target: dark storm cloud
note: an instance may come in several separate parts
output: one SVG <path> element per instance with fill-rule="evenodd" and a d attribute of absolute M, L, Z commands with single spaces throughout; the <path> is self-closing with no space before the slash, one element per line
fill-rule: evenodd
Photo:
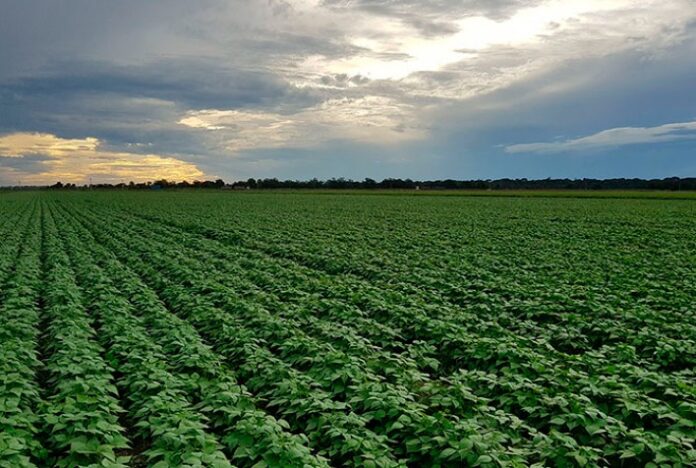
<path fill-rule="evenodd" d="M 0 169 L 4 168 L 18 171 L 19 172 L 39 172 L 44 169 L 44 163 L 53 159 L 51 157 L 43 155 L 35 155 L 24 155 L 21 157 L 12 157 L 0 156 Z"/>
<path fill-rule="evenodd" d="M 215 61 L 186 59 L 164 60 L 137 65 L 123 65 L 101 62 L 65 62 L 55 63 L 37 75 L 13 80 L 3 85 L 3 95 L 39 98 L 60 96 L 67 97 L 78 95 L 114 94 L 132 97 L 154 98 L 178 103 L 186 107 L 195 108 L 222 107 L 228 108 L 272 104 L 278 100 L 299 102 L 307 98 L 307 93 L 298 92 L 273 74 L 261 71 L 249 71 L 226 68 Z"/>

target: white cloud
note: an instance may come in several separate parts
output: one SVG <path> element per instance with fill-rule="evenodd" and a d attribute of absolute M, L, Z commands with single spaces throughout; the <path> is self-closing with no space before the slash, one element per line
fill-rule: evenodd
<path fill-rule="evenodd" d="M 178 122 L 185 126 L 219 132 L 222 136 L 226 149 L 232 153 L 261 148 L 302 148 L 313 147 L 325 142 L 335 140 L 347 140 L 355 142 L 385 145 L 423 139 L 428 135 L 426 129 L 419 125 L 415 108 L 388 98 L 372 96 L 354 99 L 346 98 L 328 100 L 316 106 L 291 114 L 249 110 L 226 110 L 208 109 L 189 112 Z"/>
<path fill-rule="evenodd" d="M 656 143 L 688 139 L 696 139 L 696 121 L 680 123 L 672 123 L 654 127 L 622 127 L 605 130 L 585 137 L 555 142 L 549 142 L 531 143 L 510 145 L 505 148 L 507 153 L 551 153 L 611 148 L 628 145 Z"/>
<path fill-rule="evenodd" d="M 541 42 L 544 36 L 570 27 L 585 14 L 621 9 L 636 3 L 628 0 L 565 0 L 561 1 L 548 1 L 532 7 L 520 9 L 512 16 L 501 21 L 497 21 L 482 15 L 472 16 L 461 13 L 461 17 L 450 17 L 449 21 L 456 25 L 457 32 L 446 36 L 423 37 L 419 30 L 397 20 L 371 15 L 359 23 L 365 30 L 355 29 L 348 31 L 347 40 L 364 52 L 349 57 L 329 58 L 310 56 L 300 66 L 309 69 L 321 68 L 330 73 L 360 74 L 372 79 L 402 79 L 415 72 L 440 70 L 448 65 L 467 59 L 493 46 L 513 46 Z M 375 29 L 380 31 L 379 37 L 373 37 Z M 375 26 L 367 28 L 365 24 Z M 401 57 L 395 60 L 390 57 Z"/>
<path fill-rule="evenodd" d="M 23 184 L 36 185 L 51 184 L 57 182 L 84 184 L 90 181 L 97 183 L 115 183 L 132 181 L 141 182 L 163 178 L 174 181 L 200 179 L 207 177 L 195 165 L 172 157 L 153 154 L 142 154 L 104 150 L 99 147 L 101 143 L 97 138 L 89 137 L 82 139 L 68 139 L 45 133 L 14 133 L 0 137 L 0 157 L 7 158 L 16 165 L 2 169 L 7 172 L 0 179 L 0 183 L 14 184 L 20 179 Z M 34 157 L 39 157 L 39 170 L 26 171 L 16 164 Z"/>

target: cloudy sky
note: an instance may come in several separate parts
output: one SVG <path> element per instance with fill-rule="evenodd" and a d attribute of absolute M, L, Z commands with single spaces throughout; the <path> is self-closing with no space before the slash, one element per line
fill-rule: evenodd
<path fill-rule="evenodd" d="M 257 177 L 300 178 L 363 177 L 457 178 L 636 177 L 696 176 L 696 0 L 247 0 L 121 0 L 117 2 L 86 0 L 4 0 L 0 9 L 0 185 L 66 182 L 108 182 L 221 177 L 228 181 Z"/>

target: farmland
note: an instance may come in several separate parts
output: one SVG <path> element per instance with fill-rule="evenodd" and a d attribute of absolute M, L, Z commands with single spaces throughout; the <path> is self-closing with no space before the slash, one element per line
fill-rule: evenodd
<path fill-rule="evenodd" d="M 694 466 L 696 460 L 696 200 L 527 197 L 281 193 L 46 191 L 0 194 L 0 466 L 360 466 Z"/>

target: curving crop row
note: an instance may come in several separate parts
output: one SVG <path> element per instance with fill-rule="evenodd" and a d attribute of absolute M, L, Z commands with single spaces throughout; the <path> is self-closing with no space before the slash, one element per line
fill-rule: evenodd
<path fill-rule="evenodd" d="M 690 466 L 696 464 L 696 327 L 695 212 L 689 202 L 484 199 L 457 197 L 379 197 L 216 192 L 43 192 L 0 195 L 0 351 L 8 356 L 0 366 L 0 465 L 226 465 L 228 460 L 240 466 Z M 173 429 L 168 408 L 152 404 L 163 387 L 202 439 L 166 444 L 167 431 L 155 434 L 159 423 Z M 108 442 L 111 421 L 123 443 L 118 448 Z M 197 449 L 210 440 L 213 457 Z M 157 443 L 167 455 L 152 450 Z"/>
<path fill-rule="evenodd" d="M 378 267 L 370 266 L 375 260 L 362 258 L 365 251 L 375 256 L 371 249 L 336 250 L 340 244 L 335 237 L 329 245 L 325 240 L 326 235 L 303 231 L 284 233 L 282 239 L 273 237 L 279 234 L 271 231 L 259 240 L 255 231 L 235 228 L 224 231 L 203 226 L 187 224 L 187 228 L 230 244 L 240 244 L 276 257 L 287 259 L 333 275 L 351 275 L 412 294 L 421 295 L 429 302 L 451 302 L 475 310 L 478 317 L 492 316 L 493 320 L 520 334 L 546 340 L 557 350 L 573 353 L 586 352 L 606 344 L 627 344 L 634 347 L 641 358 L 670 370 L 692 369 L 696 364 L 695 334 L 687 329 L 690 339 L 683 341 L 684 328 L 663 319 L 675 302 L 688 303 L 688 294 L 674 287 L 670 305 L 651 297 L 652 307 L 640 307 L 634 299 L 608 295 L 601 287 L 583 288 L 579 296 L 573 286 L 562 284 L 555 288 L 547 287 L 553 278 L 528 259 L 534 252 L 526 252 L 523 274 L 540 283 L 538 288 L 517 288 L 500 279 L 508 276 L 499 269 L 519 268 L 518 262 L 503 265 L 499 255 L 451 257 L 442 258 L 427 254 L 433 242 L 420 244 L 418 249 L 401 249 L 380 260 L 389 264 Z M 618 275 L 625 276 L 626 267 L 622 262 L 608 265 Z M 172 218 L 166 218 L 159 212 L 146 217 L 170 224 Z M 487 258 L 496 263 L 497 275 L 492 275 L 487 264 L 480 264 Z M 619 315 L 616 308 L 629 308 L 633 313 Z M 444 266 L 452 263 L 458 267 L 443 274 Z M 615 353 L 605 353 L 602 359 L 612 361 Z M 693 316 L 693 311 L 684 306 L 681 313 Z M 635 278 L 624 277 L 625 281 L 635 282 Z M 412 258 L 412 250 L 419 253 L 417 258 Z M 648 323 L 652 333 L 644 332 Z M 437 259 L 438 265 L 432 265 L 432 259 Z M 347 236 L 346 243 L 355 242 Z M 291 227 L 295 220 L 288 220 Z M 327 244 L 333 249 L 327 252 Z M 630 258 L 639 262 L 641 258 Z"/>
<path fill-rule="evenodd" d="M 630 278 L 626 273 L 626 262 L 645 263 L 640 255 L 624 255 L 621 262 L 607 263 L 605 268 L 629 284 L 635 296 L 610 295 L 600 286 L 578 288 L 571 284 L 552 286 L 554 279 L 544 268 L 530 261 L 534 254 L 525 242 L 525 266 L 520 270 L 518 261 L 506 262 L 501 254 L 439 258 L 428 254 L 427 244 L 418 244 L 419 248 L 393 251 L 388 257 L 380 258 L 380 267 L 368 265 L 375 259 L 366 258 L 366 249 L 339 249 L 339 243 L 332 244 L 334 249 L 329 255 L 315 246 L 322 246 L 322 241 L 312 242 L 303 231 L 277 240 L 245 238 L 246 245 L 273 255 L 291 259 L 332 274 L 348 273 L 379 284 L 399 282 L 405 291 L 424 295 L 476 310 L 477 315 L 488 316 L 493 312 L 497 322 L 504 323 L 507 329 L 547 340 L 557 350 L 575 354 L 600 348 L 603 344 L 621 344 L 633 346 L 640 358 L 667 370 L 691 369 L 696 365 L 696 346 L 692 344 L 696 335 L 687 330 L 690 340 L 683 342 L 684 328 L 663 319 L 664 312 L 671 310 L 677 303 L 688 304 L 688 296 L 681 289 L 673 288 L 669 304 L 651 299 L 648 308 L 634 299 L 648 295 L 640 291 L 647 286 L 640 283 L 640 278 Z M 514 269 L 518 275 L 525 274 L 531 284 L 536 283 L 537 287 L 513 287 L 500 279 L 513 275 L 505 273 L 506 269 Z M 538 326 L 517 328 L 520 316 Z M 481 265 L 487 258 L 496 265 L 497 275 L 489 271 L 489 265 Z M 617 310 L 631 310 L 632 314 L 616 314 Z M 487 308 L 476 308 L 482 300 L 487 304 Z M 612 360 L 613 354 L 608 352 L 603 359 Z M 687 307 L 683 307 L 683 313 L 694 314 Z M 660 249 L 662 254 L 671 256 L 671 252 Z M 516 238 L 517 244 L 529 235 Z M 556 241 L 547 239 L 547 247 Z M 418 251 L 418 257 L 413 257 L 413 251 Z M 498 241 L 494 245 L 499 248 L 502 242 Z M 647 324 L 651 333 L 644 332 Z M 681 353 L 669 352 L 679 348 Z"/>
<path fill-rule="evenodd" d="M 689 436 L 683 437 L 680 433 L 688 434 L 692 431 L 688 422 L 694 414 L 694 406 L 687 401 L 681 402 L 673 397 L 681 394 L 688 401 L 689 393 L 685 391 L 688 387 L 686 378 L 671 377 L 666 377 L 647 370 L 628 365 L 606 365 L 605 379 L 597 381 L 589 378 L 585 361 L 569 360 L 581 366 L 582 372 L 573 371 L 564 378 L 562 373 L 558 376 L 558 359 L 564 359 L 550 351 L 551 359 L 537 353 L 528 354 L 528 358 L 524 358 L 525 348 L 520 348 L 520 342 L 516 337 L 506 338 L 499 335 L 492 339 L 482 339 L 479 333 L 466 333 L 459 324 L 441 326 L 442 338 L 456 334 L 451 341 L 441 340 L 456 346 L 452 350 L 462 363 L 468 362 L 470 367 L 475 369 L 495 364 L 490 368 L 497 371 L 500 367 L 500 350 L 505 348 L 518 357 L 515 365 L 510 365 L 509 377 L 513 382 L 522 374 L 526 379 L 530 371 L 537 371 L 533 368 L 522 364 L 526 361 L 540 363 L 548 370 L 545 384 L 535 384 L 535 394 L 547 393 L 552 399 L 554 394 L 571 389 L 578 394 L 593 396 L 599 403 L 583 398 L 573 411 L 582 408 L 581 414 L 599 404 L 599 420 L 604 419 L 603 413 L 610 412 L 616 418 L 635 428 L 642 427 L 648 418 L 657 419 L 651 424 L 658 432 L 662 428 L 672 434 L 672 439 L 682 442 L 684 448 Z M 589 428 L 593 423 L 586 415 L 579 418 L 580 422 L 575 424 L 559 425 L 553 407 L 544 409 L 540 407 L 545 401 L 526 406 L 509 404 L 529 393 L 530 385 L 522 385 L 516 389 L 498 394 L 487 391 L 491 385 L 482 385 L 480 394 L 492 397 L 499 407 L 511 411 L 540 428 L 548 427 L 569 431 L 585 422 Z M 424 318 L 422 323 L 432 331 L 436 321 Z M 625 437 L 619 424 L 613 440 L 620 440 Z M 536 407 L 542 411 L 528 418 L 527 410 Z M 566 418 L 572 418 L 579 413 L 568 412 Z M 618 374 L 630 382 L 623 382 L 615 377 Z M 579 439 L 588 439 L 588 435 L 578 434 Z M 642 417 L 626 417 L 628 412 Z M 596 443 L 601 447 L 606 443 L 600 440 Z M 664 439 L 667 434 L 661 434 L 656 438 Z M 596 362 L 601 360 L 594 356 L 590 356 Z M 501 383 L 509 378 L 504 374 Z M 543 411 L 551 411 L 544 418 Z M 557 422 L 549 425 L 551 419 Z M 672 379 L 672 386 L 667 379 Z M 607 419 L 611 424 L 612 418 Z"/>
<path fill-rule="evenodd" d="M 492 398 L 496 405 L 516 414 L 543 430 L 570 434 L 575 439 L 594 446 L 614 458 L 636 456 L 635 447 L 645 443 L 639 454 L 644 460 L 677 459 L 689 452 L 689 440 L 694 428 L 690 425 L 694 412 L 688 396 L 682 404 L 659 394 L 659 389 L 666 385 L 658 383 L 649 396 L 641 389 L 633 388 L 614 375 L 618 369 L 630 383 L 644 381 L 651 372 L 628 365 L 611 366 L 603 380 L 588 376 L 586 362 L 597 371 L 602 357 L 582 356 L 582 361 L 570 356 L 566 359 L 574 365 L 558 376 L 559 356 L 551 359 L 530 349 L 543 347 L 543 342 L 526 340 L 527 346 L 521 346 L 520 337 L 503 330 L 500 323 L 475 321 L 476 325 L 464 327 L 460 323 L 453 323 L 451 317 L 463 316 L 439 305 L 433 306 L 423 303 L 414 326 L 412 309 L 407 311 L 392 304 L 383 304 L 367 296 L 372 303 L 368 310 L 384 311 L 386 323 L 404 323 L 404 328 L 416 337 L 422 337 L 425 331 L 428 341 L 445 344 L 438 357 L 448 364 L 450 357 L 457 357 L 450 369 L 456 369 L 464 364 L 471 369 L 489 369 L 502 384 L 499 391 L 488 392 L 485 386 L 472 381 L 472 389 Z M 555 396 L 569 392 L 575 396 L 575 403 L 565 404 Z M 480 336 L 482 325 L 492 326 L 496 333 L 489 338 Z M 530 388 L 543 392 L 544 398 L 529 398 Z M 517 375 L 522 375 L 523 382 L 519 385 L 508 385 L 508 380 L 515 383 Z M 648 419 L 652 428 L 650 432 L 641 430 Z M 435 317 L 444 315 L 445 310 L 449 318 L 439 323 Z M 672 391 L 689 388 L 678 384 L 671 385 Z M 592 395 L 592 400 L 587 399 L 584 394 Z M 556 353 L 549 349 L 548 354 L 552 356 Z M 530 378 L 536 385 L 528 385 Z M 467 319 L 477 315 L 468 314 Z"/>
<path fill-rule="evenodd" d="M 368 420 L 372 429 L 393 439 L 395 453 L 416 464 L 430 464 L 461 459 L 475 464 L 482 457 L 503 460 L 511 458 L 504 448 L 506 427 L 523 425 L 515 418 L 509 418 L 501 424 L 504 414 L 498 414 L 493 427 L 487 426 L 481 417 L 472 413 L 463 421 L 442 413 L 429 414 L 428 408 L 406 388 L 386 382 L 368 370 L 361 358 L 341 352 L 304 334 L 292 320 L 276 319 L 265 310 L 248 302 L 234 291 L 221 285 L 216 281 L 206 280 L 204 272 L 195 270 L 195 266 L 183 255 L 162 251 L 165 247 L 161 245 L 142 252 L 144 260 L 158 265 L 160 270 L 195 294 L 213 299 L 211 303 L 226 311 L 234 318 L 237 328 L 250 337 L 269 343 L 271 349 L 286 362 L 306 373 L 322 386 L 334 401 L 348 401 L 353 409 Z M 522 437 L 512 434 L 518 441 Z"/>
<path fill-rule="evenodd" d="M 0 221 L 0 235 L 2 235 L 2 243 L 0 243 L 0 301 L 5 287 L 5 282 L 11 274 L 21 246 L 20 242 L 30 220 L 32 211 L 29 206 L 22 206 L 2 214 L 4 215 Z"/>
<path fill-rule="evenodd" d="M 463 327 L 459 323 L 441 322 L 433 317 L 439 314 L 422 313 L 431 309 L 424 303 L 417 316 L 405 314 L 400 317 L 388 316 L 384 319 L 389 323 L 397 323 L 408 317 L 410 323 L 404 323 L 406 331 L 415 324 L 428 333 L 440 333 L 432 340 L 447 345 L 446 356 L 457 356 L 459 368 L 464 362 L 472 369 L 482 368 L 497 373 L 504 390 L 490 391 L 490 384 L 479 385 L 474 381 L 470 389 L 491 400 L 500 408 L 513 413 L 541 430 L 547 431 L 551 429 L 568 433 L 577 440 L 603 449 L 604 453 L 618 457 L 638 442 L 630 442 L 653 438 L 644 452 L 659 457 L 661 452 L 674 452 L 675 447 L 664 447 L 654 442 L 662 440 L 669 434 L 679 451 L 688 450 L 688 440 L 694 429 L 688 424 L 694 413 L 694 405 L 688 402 L 688 393 L 682 392 L 687 401 L 682 402 L 664 395 L 665 384 L 649 376 L 651 372 L 631 366 L 613 366 L 608 373 L 615 374 L 602 380 L 589 377 L 586 370 L 571 367 L 569 371 L 559 372 L 559 358 L 530 351 L 530 346 L 521 346 L 519 338 L 503 331 L 493 338 L 481 337 L 479 331 L 470 333 L 471 326 Z M 577 395 L 575 404 L 562 406 L 555 403 L 555 395 L 566 392 L 571 396 Z M 615 377 L 617 369 L 629 378 L 633 373 L 638 388 L 630 386 Z M 649 418 L 656 436 L 647 435 L 640 429 Z M 670 385 L 672 394 L 688 387 L 684 378 L 684 384 Z M 535 388 L 535 394 L 545 393 L 545 398 L 528 398 L 529 388 Z M 513 385 L 521 376 L 525 381 L 532 377 L 537 383 Z M 603 431 L 586 432 L 585 427 L 593 428 L 598 425 L 607 426 Z M 655 383 L 655 387 L 646 392 L 647 388 L 641 381 Z M 581 365 L 586 364 L 570 356 L 567 361 Z M 394 306 L 385 306 L 385 312 L 393 312 Z M 478 319 L 478 328 L 484 328 Z M 592 395 L 592 401 L 583 395 Z M 525 396 L 527 403 L 521 403 Z"/>
<path fill-rule="evenodd" d="M 211 240 L 184 233 L 177 228 L 166 229 L 159 225 L 131 219 L 127 226 L 143 226 L 136 233 L 143 236 L 146 231 L 147 237 L 168 246 L 176 243 L 179 251 L 204 263 L 208 269 L 214 268 L 217 281 L 242 292 L 245 298 L 256 302 L 273 311 L 275 315 L 300 321 L 302 328 L 342 349 L 356 353 L 367 360 L 371 371 L 383 374 L 385 378 L 409 385 L 420 386 L 425 375 L 420 369 L 431 370 L 437 368 L 438 362 L 428 356 L 426 343 L 410 343 L 408 347 L 395 352 L 379 349 L 384 346 L 394 347 L 400 340 L 401 331 L 390 326 L 373 320 L 363 312 L 341 301 L 324 297 L 323 291 L 304 292 L 304 281 L 310 281 L 307 277 L 299 278 L 299 283 L 283 288 L 289 267 L 281 268 L 276 265 L 271 274 L 264 271 L 264 258 L 249 251 L 238 251 Z M 327 281 L 325 286 L 329 288 L 335 283 Z M 115 214 L 113 218 L 127 220 Z"/>
<path fill-rule="evenodd" d="M 554 390 L 522 378 L 523 384 L 517 390 L 511 383 L 519 380 L 516 370 L 511 371 L 507 380 L 503 380 L 507 391 L 501 393 L 489 392 L 487 388 L 496 388 L 495 381 L 488 380 L 485 385 L 469 385 L 473 382 L 456 379 L 459 385 L 466 383 L 467 393 L 476 393 L 490 397 L 497 407 L 518 414 L 532 424 L 551 432 L 550 438 L 537 437 L 535 448 L 545 458 L 558 460 L 561 452 L 579 460 L 599 460 L 600 447 L 604 449 L 604 456 L 629 456 L 639 440 L 647 441 L 646 455 L 653 450 L 657 457 L 664 451 L 674 458 L 674 447 L 663 447 L 660 442 L 665 437 L 660 434 L 647 434 L 643 431 L 631 431 L 619 420 L 606 414 L 603 410 L 594 408 L 593 403 L 586 397 L 567 394 L 564 400 L 556 401 Z M 277 322 L 275 329 L 271 324 L 273 319 L 267 316 L 264 324 L 257 319 L 262 315 L 257 308 L 242 320 L 254 330 L 274 330 L 282 335 L 276 338 L 283 346 L 294 345 L 297 359 L 308 360 L 302 356 L 325 356 L 321 349 L 311 348 L 308 341 L 291 337 L 287 321 Z M 658 402 L 648 400 L 636 391 L 624 395 L 632 400 L 636 411 L 643 411 L 644 417 L 651 414 L 670 414 L 669 409 L 660 406 Z M 204 287 L 209 294 L 217 293 L 219 297 L 229 299 L 230 295 L 211 286 L 209 280 Z M 652 425 L 656 428 L 660 426 L 672 426 L 680 421 L 667 416 L 661 425 L 657 420 Z M 680 427 L 669 427 L 673 438 L 689 426 L 682 419 Z M 330 377 L 338 379 L 335 383 L 343 388 L 342 372 L 334 370 Z M 368 393 L 355 397 L 355 401 L 371 401 Z M 525 402 L 514 394 L 535 395 L 542 398 L 528 398 Z M 347 361 L 345 356 L 338 356 L 333 363 L 339 365 Z M 433 396 L 434 400 L 447 396 L 447 392 L 443 391 Z M 563 432 L 572 434 L 574 438 L 569 441 L 561 436 Z M 688 437 L 681 436 L 677 441 L 687 445 Z M 617 445 L 606 447 L 606 440 L 615 441 Z M 413 428 L 406 427 L 405 432 L 414 434 Z M 501 423 L 510 423 L 509 418 L 506 422 L 501 416 Z M 535 404 L 542 412 L 534 411 Z M 463 337 L 474 341 L 477 337 Z M 238 299 L 229 308 L 239 304 Z M 303 349 L 297 354 L 297 346 Z M 186 272 L 186 279 L 191 276 Z M 203 277 L 197 281 L 205 281 Z"/>
<path fill-rule="evenodd" d="M 0 306 L 0 387 L 0 467 L 31 467 L 45 459 L 46 452 L 38 437 L 39 418 L 36 413 L 41 401 L 37 373 L 41 363 L 38 359 L 39 321 L 39 299 L 41 288 L 40 251 L 41 244 L 40 221 L 40 209 L 37 203 L 31 209 L 29 225 L 26 230 L 16 229 L 17 234 L 23 234 L 23 242 L 12 277 L 5 283 Z M 17 241 L 8 236 L 3 248 Z M 4 258 L 7 253 L 2 251 L 0 257 Z"/>
<path fill-rule="evenodd" d="M 203 298 L 191 295 L 186 289 L 169 281 L 159 272 L 159 268 L 145 262 L 113 239 L 121 236 L 116 232 L 97 232 L 93 225 L 85 225 L 99 241 L 108 244 L 116 255 L 140 274 L 144 282 L 155 289 L 169 308 L 191 323 L 198 331 L 212 343 L 215 350 L 226 357 L 228 363 L 237 369 L 238 375 L 252 392 L 268 401 L 266 406 L 279 416 L 288 421 L 293 429 L 304 432 L 307 436 L 311 446 L 335 463 L 356 466 L 395 466 L 400 463 L 389 450 L 384 436 L 379 436 L 368 428 L 368 421 L 353 412 L 347 404 L 333 401 L 328 393 L 322 390 L 319 384 L 303 374 L 293 369 L 266 349 L 260 341 L 237 329 L 237 321 L 228 314 L 216 308 Z M 142 239 L 135 238 L 130 241 L 131 250 Z"/>
<path fill-rule="evenodd" d="M 230 466 L 215 437 L 207 433 L 205 421 L 190 405 L 183 390 L 184 384 L 168 371 L 163 350 L 148 337 L 141 320 L 133 314 L 131 306 L 98 267 L 94 265 L 73 233 L 61 226 L 61 236 L 77 267 L 77 276 L 91 312 L 99 323 L 99 337 L 107 348 L 106 356 L 119 372 L 118 386 L 123 389 L 128 401 L 127 409 L 138 439 L 150 444 L 143 454 L 149 463 L 158 467 L 187 465 L 221 467 Z"/>
<path fill-rule="evenodd" d="M 128 448 L 124 429 L 118 421 L 123 410 L 119 404 L 112 369 L 103 358 L 104 350 L 97 342 L 91 319 L 87 314 L 68 259 L 61 246 L 54 222 L 49 214 L 43 217 L 44 247 L 44 290 L 45 306 L 43 312 L 46 331 L 44 355 L 49 389 L 40 417 L 46 436 L 50 458 L 47 464 L 62 467 L 95 465 L 110 466 L 124 466 L 128 459 L 117 455 L 117 451 Z"/>
<path fill-rule="evenodd" d="M 559 325 L 549 324 L 544 328 L 536 327 L 534 321 L 520 319 L 521 312 L 520 302 L 501 303 L 499 298 L 505 298 L 505 294 L 490 294 L 481 289 L 491 287 L 492 279 L 476 279 L 472 285 L 474 293 L 465 311 L 453 305 L 442 294 L 446 281 L 436 279 L 432 289 L 414 288 L 392 280 L 375 282 L 379 287 L 355 279 L 356 272 L 343 273 L 319 284 L 319 289 L 307 289 L 309 294 L 319 294 L 323 297 L 349 298 L 361 309 L 379 311 L 383 308 L 391 309 L 395 306 L 394 302 L 426 312 L 427 318 L 436 318 L 450 322 L 456 320 L 458 329 L 464 327 L 478 335 L 493 337 L 507 336 L 519 345 L 526 343 L 529 349 L 537 348 L 539 342 L 546 342 L 553 347 L 548 350 L 560 357 L 560 362 L 573 361 L 573 354 L 577 354 L 577 347 L 566 349 L 561 346 L 562 352 L 556 350 L 562 342 L 572 342 L 574 347 L 583 340 L 574 330 L 581 329 L 568 320 L 581 321 L 586 328 L 590 324 L 605 341 L 612 335 L 634 337 L 642 343 L 652 342 L 655 346 L 649 349 L 640 345 L 641 353 L 654 353 L 657 358 L 671 362 L 678 368 L 688 366 L 696 352 L 696 331 L 673 324 L 679 340 L 654 332 L 655 321 L 639 314 L 631 315 L 632 320 L 638 321 L 640 329 L 634 333 L 627 332 L 625 323 L 613 319 L 613 326 L 604 319 L 596 318 L 588 319 L 592 314 L 593 303 L 589 301 L 585 303 L 571 302 L 556 291 L 551 291 L 547 302 L 561 307 L 575 307 L 577 311 L 571 314 L 562 314 L 565 320 Z M 224 241 L 228 247 L 251 258 L 256 270 L 263 264 L 262 256 L 253 250 L 236 246 L 240 236 L 197 226 L 192 230 Z M 312 280 L 308 275 L 288 267 L 272 269 L 273 283 L 283 284 L 283 274 L 291 273 L 295 276 L 286 284 L 290 287 L 297 285 L 304 289 L 312 285 Z M 582 356 L 590 365 L 599 366 L 607 362 L 624 363 L 623 354 L 611 352 L 612 347 L 601 347 Z M 460 365 L 459 361 L 451 362 L 445 358 L 441 371 L 455 371 Z M 427 284 L 426 278 L 415 273 L 408 276 Z M 527 303 L 526 309 L 531 310 L 544 299 Z M 388 302 L 384 301 L 385 290 L 391 291 Z M 257 247 L 260 252 L 268 252 L 270 247 Z M 548 306 L 536 306 L 537 310 L 548 311 Z M 288 258 L 302 262 L 302 257 L 292 256 Z M 387 324 L 396 326 L 396 322 L 386 319 Z M 456 356 L 456 353 L 444 352 L 445 356 Z M 684 310 L 688 317 L 692 312 Z M 652 367 L 649 360 L 646 367 Z M 639 347 L 634 347 L 634 355 Z M 593 346 L 601 344 L 594 341 Z"/>
<path fill-rule="evenodd" d="M 322 467 L 328 466 L 325 460 L 312 454 L 306 446 L 306 438 L 286 433 L 287 423 L 278 420 L 256 408 L 254 399 L 235 379 L 213 351 L 201 341 L 200 337 L 192 326 L 169 312 L 152 291 L 140 282 L 139 278 L 126 269 L 111 253 L 94 242 L 87 247 L 75 243 L 71 246 L 82 265 L 88 265 L 98 259 L 102 272 L 119 285 L 119 290 L 128 297 L 133 306 L 133 312 L 139 316 L 154 341 L 161 345 L 163 353 L 172 367 L 172 380 L 195 401 L 195 409 L 207 417 L 210 425 L 219 435 L 230 458 L 241 466 L 250 466 L 263 462 L 270 466 Z M 90 234 L 75 223 L 64 221 L 63 227 L 71 233 L 70 239 L 75 241 L 75 231 L 88 238 Z M 92 267 L 93 274 L 98 274 L 96 267 Z M 96 254 L 96 259 L 90 258 L 90 254 Z"/>

